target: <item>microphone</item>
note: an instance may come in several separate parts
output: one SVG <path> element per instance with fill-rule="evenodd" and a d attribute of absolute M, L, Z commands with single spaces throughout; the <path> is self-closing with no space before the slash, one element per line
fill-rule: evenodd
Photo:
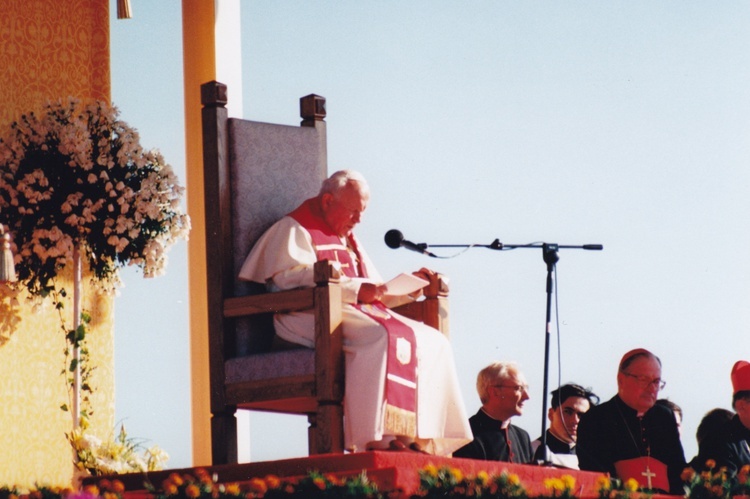
<path fill-rule="evenodd" d="M 390 229 L 385 235 L 384 239 L 387 246 L 393 249 L 397 249 L 401 247 L 433 257 L 436 256 L 427 250 L 427 245 L 423 243 L 421 244 L 416 244 L 410 241 L 404 239 L 403 233 L 396 229 Z"/>

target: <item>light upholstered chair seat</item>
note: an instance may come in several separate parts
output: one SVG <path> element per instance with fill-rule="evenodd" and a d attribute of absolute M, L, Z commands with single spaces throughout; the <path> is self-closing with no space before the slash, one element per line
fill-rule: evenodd
<path fill-rule="evenodd" d="M 297 377 L 315 374 L 315 357 L 313 349 L 305 348 L 258 354 L 230 359 L 225 362 L 225 383 L 239 383 L 256 381 L 282 377 Z"/>

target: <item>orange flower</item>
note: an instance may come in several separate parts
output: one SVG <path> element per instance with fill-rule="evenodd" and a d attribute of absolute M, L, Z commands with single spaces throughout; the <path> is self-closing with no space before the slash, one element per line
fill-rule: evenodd
<path fill-rule="evenodd" d="M 264 479 L 269 489 L 276 489 L 280 487 L 281 480 L 280 480 L 278 476 L 274 475 L 267 475 Z"/>
<path fill-rule="evenodd" d="M 196 476 L 201 484 L 208 485 L 214 485 L 214 479 L 209 474 L 207 470 L 201 468 L 196 470 Z"/>
<path fill-rule="evenodd" d="M 313 484 L 321 490 L 325 490 L 326 488 L 326 483 L 324 479 L 320 477 L 317 477 L 313 479 Z"/>
<path fill-rule="evenodd" d="M 682 471 L 681 476 L 681 480 L 685 482 L 693 480 L 693 479 L 696 475 L 695 470 L 694 471 L 692 467 L 687 467 Z"/>
<path fill-rule="evenodd" d="M 324 476 L 327 481 L 334 485 L 341 485 L 342 482 L 339 478 L 332 474 L 327 474 Z"/>
<path fill-rule="evenodd" d="M 162 487 L 165 495 L 170 496 L 177 495 L 178 493 L 178 489 L 177 485 L 172 482 L 168 480 L 165 480 Z"/>
<path fill-rule="evenodd" d="M 125 487 L 123 483 L 119 480 L 113 480 L 111 484 L 111 490 L 116 493 L 122 493 L 125 491 Z"/>
<path fill-rule="evenodd" d="M 251 491 L 257 493 L 261 494 L 265 494 L 268 489 L 266 481 L 260 478 L 254 478 L 250 480 L 249 485 Z"/>
<path fill-rule="evenodd" d="M 607 489 L 607 490 L 611 488 L 611 482 L 609 477 L 607 476 L 601 476 L 597 478 L 596 482 L 597 490 Z"/>
<path fill-rule="evenodd" d="M 193 484 L 189 484 L 185 489 L 185 494 L 188 498 L 195 499 L 199 497 L 200 497 L 201 493 L 200 489 L 197 485 Z"/>
<path fill-rule="evenodd" d="M 715 460 L 711 459 L 708 459 L 705 464 L 708 469 L 713 469 L 716 465 L 716 464 Z"/>
<path fill-rule="evenodd" d="M 737 479 L 738 483 L 743 485 L 747 483 L 750 476 L 750 465 L 743 465 L 740 469 L 737 474 Z"/>
<path fill-rule="evenodd" d="M 241 491 L 238 483 L 228 483 L 230 484 L 226 484 L 225 489 L 226 493 L 235 496 L 240 495 Z"/>
<path fill-rule="evenodd" d="M 177 473 L 171 473 L 168 478 L 172 483 L 178 487 L 184 483 L 184 481 L 182 477 Z"/>
<path fill-rule="evenodd" d="M 95 485 L 88 485 L 84 487 L 83 491 L 88 494 L 95 496 L 96 496 L 100 495 L 100 491 L 98 487 Z"/>
<path fill-rule="evenodd" d="M 515 486 L 520 484 L 520 479 L 518 475 L 516 474 L 511 473 L 507 475 L 508 483 Z"/>

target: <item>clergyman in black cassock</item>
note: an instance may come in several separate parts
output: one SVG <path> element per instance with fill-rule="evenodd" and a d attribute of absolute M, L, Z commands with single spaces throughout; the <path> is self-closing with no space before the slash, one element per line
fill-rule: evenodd
<path fill-rule="evenodd" d="M 473 441 L 453 453 L 453 457 L 462 457 L 476 459 L 519 463 L 523 464 L 531 462 L 532 456 L 530 438 L 526 431 L 514 425 L 510 424 L 504 428 L 501 428 L 502 421 L 494 419 L 480 409 L 469 421 L 474 437 Z"/>
<path fill-rule="evenodd" d="M 581 419 L 578 430 L 577 452 L 580 469 L 605 472 L 622 480 L 633 479 L 638 481 L 642 489 L 679 494 L 683 494 L 681 474 L 686 465 L 675 417 L 672 411 L 663 406 L 655 404 L 659 392 L 665 384 L 661 377 L 661 362 L 655 355 L 645 349 L 637 349 L 624 354 L 617 374 L 618 394 L 608 401 L 592 408 Z"/>
<path fill-rule="evenodd" d="M 520 371 L 516 363 L 499 361 L 491 364 L 481 370 L 477 377 L 477 391 L 482 405 L 480 410 L 468 420 L 474 437 L 473 441 L 453 452 L 453 457 L 459 457 L 520 463 L 530 463 L 532 456 L 530 437 L 526 431 L 511 424 L 511 418 L 522 414 L 525 401 L 529 399 L 528 388 L 524 375 Z"/>

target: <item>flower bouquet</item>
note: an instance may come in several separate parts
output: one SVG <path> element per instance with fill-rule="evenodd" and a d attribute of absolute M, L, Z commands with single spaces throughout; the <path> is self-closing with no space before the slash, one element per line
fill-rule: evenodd
<path fill-rule="evenodd" d="M 165 250 L 178 239 L 187 237 L 190 226 L 189 217 L 180 209 L 180 201 L 184 191 L 171 168 L 157 151 L 146 151 L 140 146 L 138 132 L 119 119 L 117 109 L 102 101 L 85 105 L 75 99 L 48 103 L 39 115 L 28 113 L 12 124 L 8 133 L 0 139 L 0 223 L 8 226 L 12 234 L 18 277 L 32 295 L 47 296 L 54 288 L 54 279 L 70 262 L 74 249 L 79 249 L 93 272 L 95 284 L 106 290 L 113 290 L 119 282 L 118 268 L 132 264 L 139 266 L 147 277 L 162 274 L 166 261 Z"/>
<path fill-rule="evenodd" d="M 157 446 L 146 448 L 133 439 L 128 437 L 123 424 L 116 436 L 108 440 L 102 440 L 89 431 L 86 419 L 82 419 L 80 426 L 74 429 L 67 435 L 76 455 L 76 466 L 78 470 L 93 476 L 111 475 L 125 473 L 162 470 L 169 457 L 165 452 Z"/>
<path fill-rule="evenodd" d="M 684 483 L 686 497 L 690 499 L 730 499 L 732 491 L 732 480 L 724 467 L 717 468 L 714 460 L 709 459 L 705 464 L 705 471 L 697 472 L 689 467 L 683 471 L 681 477 Z"/>

